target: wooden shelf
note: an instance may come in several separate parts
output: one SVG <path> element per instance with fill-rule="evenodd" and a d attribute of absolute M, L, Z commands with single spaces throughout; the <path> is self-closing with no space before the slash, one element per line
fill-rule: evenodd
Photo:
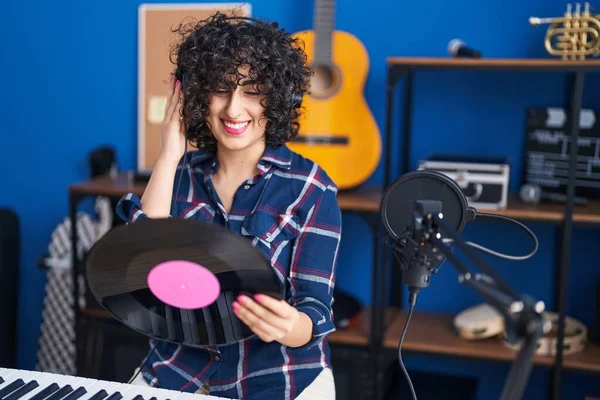
<path fill-rule="evenodd" d="M 564 220 L 565 204 L 553 203 L 545 203 L 538 205 L 532 205 L 521 202 L 516 194 L 511 194 L 508 199 L 506 209 L 492 210 L 478 209 L 479 212 L 484 213 L 497 214 L 521 220 L 532 220 L 554 222 L 560 222 Z M 600 224 L 600 201 L 591 201 L 586 205 L 575 205 L 573 211 L 573 221 L 577 223 L 587 223 Z"/>
<path fill-rule="evenodd" d="M 555 203 L 543 203 L 539 205 L 533 205 L 524 203 L 520 201 L 517 194 L 511 194 L 508 199 L 506 208 L 502 209 L 477 209 L 482 213 L 493 214 L 505 216 L 519 220 L 525 220 L 544 221 L 558 223 L 564 220 L 565 204 Z M 338 196 L 338 200 L 341 208 L 347 210 L 361 210 L 375 212 L 379 212 L 383 191 L 380 187 L 366 187 L 348 191 L 341 191 Z M 591 201 L 586 205 L 574 205 L 573 218 L 574 223 L 600 224 L 600 201 Z"/>
<path fill-rule="evenodd" d="M 497 210 L 478 209 L 482 213 L 497 214 L 521 220 L 530 220 L 545 221 L 557 223 L 564 219 L 565 204 L 555 203 L 544 203 L 540 205 L 531 205 L 521 202 L 516 194 L 510 194 L 506 208 Z M 70 186 L 70 191 L 86 195 L 103 195 L 119 197 L 131 192 L 141 196 L 146 188 L 144 183 L 136 183 L 126 174 L 120 174 L 114 179 L 104 177 L 95 179 Z M 382 198 L 384 192 L 381 186 L 362 186 L 356 189 L 340 191 L 338 195 L 338 201 L 341 209 L 349 211 L 379 212 Z M 578 205 L 574 207 L 573 221 L 577 223 L 600 224 L 600 201 L 591 201 L 586 205 Z"/>
<path fill-rule="evenodd" d="M 141 196 L 145 189 L 145 184 L 134 182 L 133 175 L 126 173 L 120 173 L 114 179 L 106 176 L 96 178 L 75 184 L 69 186 L 69 192 L 87 195 L 121 196 L 131 192 Z"/>
<path fill-rule="evenodd" d="M 368 345 L 370 341 L 371 311 L 370 307 L 366 307 L 360 314 L 356 316 L 350 328 L 343 329 L 339 328 L 328 336 L 329 343 L 334 343 L 356 345 Z M 384 326 L 390 326 L 397 316 L 397 311 L 391 308 L 386 310 L 386 319 L 384 322 Z"/>
<path fill-rule="evenodd" d="M 364 211 L 373 212 L 379 212 L 383 193 L 382 186 L 364 186 L 356 189 L 341 191 L 338 192 L 338 202 L 342 210 Z"/>
<path fill-rule="evenodd" d="M 546 58 L 514 59 L 492 58 L 471 59 L 465 58 L 435 57 L 431 58 L 427 57 L 387 57 L 388 66 L 407 67 L 418 69 L 457 69 L 466 70 L 470 69 L 491 70 L 495 69 L 514 70 L 538 70 L 561 71 L 567 72 L 571 71 L 600 71 L 600 61 L 588 59 L 586 60 L 566 60 Z"/>
<path fill-rule="evenodd" d="M 478 341 L 471 341 L 459 338 L 453 328 L 453 314 L 421 312 L 413 312 L 402 348 L 403 352 L 414 352 L 497 361 L 513 362 L 517 352 L 508 348 L 496 337 Z M 563 359 L 564 369 L 581 370 L 600 373 L 600 346 L 590 342 L 583 351 L 570 355 L 565 355 Z M 398 311 L 392 323 L 387 330 L 384 339 L 384 344 L 386 348 L 396 349 L 406 320 L 406 310 Z M 553 356 L 535 356 L 534 361 L 537 365 L 552 366 L 555 362 Z"/>
<path fill-rule="evenodd" d="M 412 352 L 486 360 L 491 361 L 512 362 L 517 352 L 508 348 L 498 339 L 494 338 L 476 341 L 470 341 L 459 338 L 456 334 L 453 327 L 454 314 L 421 312 L 417 311 L 413 313 L 403 345 L 402 352 Z M 338 330 L 329 335 L 328 340 L 330 344 L 339 344 L 365 346 L 369 345 L 370 319 L 370 308 L 366 308 L 356 319 L 351 328 Z M 579 370 L 600 373 L 600 346 L 590 342 L 583 351 L 570 355 L 564 355 L 563 364 L 566 369 Z M 391 349 L 397 349 L 401 333 L 406 320 L 406 311 L 389 308 L 386 312 L 384 347 Z M 81 316 L 104 319 L 114 318 L 102 309 L 85 309 L 81 311 Z M 536 356 L 534 362 L 539 365 L 550 366 L 554 365 L 554 357 L 548 356 Z"/>
<path fill-rule="evenodd" d="M 82 195 L 100 195 L 118 197 L 122 196 L 128 193 L 133 193 L 139 196 L 143 195 L 146 184 L 139 182 L 135 182 L 131 174 L 124 173 L 120 173 L 114 179 L 109 177 L 101 177 L 71 185 L 68 190 L 72 193 L 76 193 Z M 338 196 L 338 201 L 341 208 L 345 210 L 377 212 L 379 209 L 382 196 L 382 190 L 380 186 L 366 186 L 356 189 L 340 192 Z"/>

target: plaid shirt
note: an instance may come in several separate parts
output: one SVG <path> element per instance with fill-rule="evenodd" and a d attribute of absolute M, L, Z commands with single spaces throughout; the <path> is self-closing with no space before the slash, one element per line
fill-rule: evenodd
<path fill-rule="evenodd" d="M 331 368 L 329 346 L 324 338 L 335 329 L 332 313 L 334 278 L 341 232 L 341 212 L 336 199 L 337 187 L 319 166 L 284 146 L 275 149 L 267 147 L 258 165 L 258 174 L 241 185 L 236 192 L 231 210 L 227 213 L 216 195 L 211 177 L 218 167 L 218 160 L 208 153 L 197 151 L 188 153 L 189 162 L 185 165 L 178 195 L 171 211 L 171 216 L 189 219 L 199 219 L 221 225 L 245 237 L 271 260 L 271 265 L 284 289 L 284 298 L 292 305 L 309 316 L 313 323 L 313 335 L 309 343 L 299 348 L 288 347 L 276 342 L 266 343 L 255 336 L 235 344 L 197 349 L 160 341 L 142 370 L 143 377 L 152 386 L 195 393 L 207 381 L 211 395 L 230 398 L 251 399 L 294 399 L 307 387 L 324 368 Z M 126 194 L 118 203 L 117 214 L 128 223 L 148 217 L 141 210 L 140 199 L 133 194 Z M 179 167 L 175 181 L 175 191 L 182 171 Z"/>

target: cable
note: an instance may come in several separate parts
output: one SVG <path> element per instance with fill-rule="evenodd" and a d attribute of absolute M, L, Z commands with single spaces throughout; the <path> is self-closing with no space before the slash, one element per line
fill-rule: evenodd
<path fill-rule="evenodd" d="M 130 384 L 134 381 L 137 376 L 142 370 L 145 366 L 146 363 L 150 357 L 154 352 L 159 342 L 157 340 L 156 342 L 149 353 L 141 364 L 138 370 L 134 376 L 126 383 Z"/>
<path fill-rule="evenodd" d="M 493 219 L 500 220 L 512 223 L 518 226 L 524 230 L 531 238 L 534 244 L 534 248 L 528 255 L 522 256 L 515 256 L 505 255 L 488 249 L 482 246 L 474 244 L 472 246 L 493 255 L 510 260 L 523 260 L 527 259 L 531 257 L 537 252 L 539 245 L 536 235 L 525 225 L 511 218 L 505 216 L 493 214 L 488 214 L 484 213 L 476 212 L 476 217 L 484 219 Z"/>
<path fill-rule="evenodd" d="M 416 394 L 411 380 L 409 375 L 405 367 L 402 359 L 401 350 L 402 346 L 408 327 L 416 302 L 418 292 L 411 290 L 409 294 L 409 310 L 408 314 L 399 343 L 398 348 L 398 353 L 399 363 L 402 370 L 407 380 L 412 396 L 413 400 L 417 400 Z"/>
<path fill-rule="evenodd" d="M 539 245 L 538 239 L 530 229 L 523 224 L 513 219 L 500 215 L 480 213 L 476 211 L 476 217 L 486 219 L 496 219 L 510 222 L 519 226 L 531 237 L 534 245 L 532 250 L 529 254 L 522 256 L 516 256 L 500 253 L 475 243 L 468 241 L 464 242 L 468 245 L 479 250 L 500 258 L 516 261 L 522 261 L 530 258 L 537 252 Z M 453 239 L 444 239 L 443 243 L 452 243 Z"/>

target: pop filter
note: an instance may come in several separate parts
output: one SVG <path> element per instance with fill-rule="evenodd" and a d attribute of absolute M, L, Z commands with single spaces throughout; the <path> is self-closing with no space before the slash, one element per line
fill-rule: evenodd
<path fill-rule="evenodd" d="M 420 170 L 404 174 L 391 184 L 384 194 L 381 206 L 381 214 L 385 228 L 393 240 L 397 241 L 410 229 L 413 218 L 416 201 L 431 200 L 442 202 L 442 213 L 447 224 L 459 232 L 463 229 L 466 223 L 474 219 L 475 211 L 472 207 L 468 207 L 467 199 L 456 182 L 444 174 L 430 170 Z"/>

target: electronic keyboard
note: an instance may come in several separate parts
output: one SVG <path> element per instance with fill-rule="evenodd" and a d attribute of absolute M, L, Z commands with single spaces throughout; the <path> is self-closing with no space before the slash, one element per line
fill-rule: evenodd
<path fill-rule="evenodd" d="M 220 397 L 169 390 L 115 382 L 50 373 L 15 369 L 0 368 L 0 400 L 7 400 L 232 400 Z"/>

